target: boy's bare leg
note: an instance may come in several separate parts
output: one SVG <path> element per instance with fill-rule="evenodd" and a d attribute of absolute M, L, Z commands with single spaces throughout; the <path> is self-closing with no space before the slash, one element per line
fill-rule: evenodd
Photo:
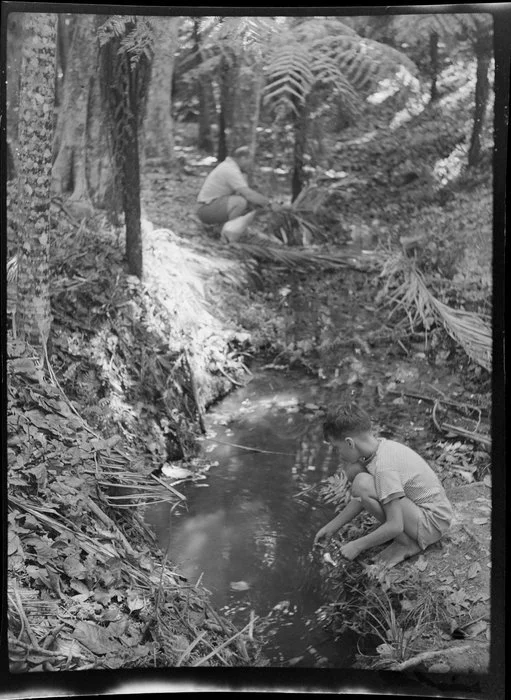
<path fill-rule="evenodd" d="M 403 511 L 404 532 L 396 537 L 378 556 L 377 562 L 383 564 L 386 568 L 390 568 L 421 551 L 419 544 L 411 535 L 417 533 L 417 527 L 420 516 L 420 510 L 408 497 L 403 497 L 398 499 Z M 369 474 L 360 474 L 355 477 L 352 488 L 353 495 L 361 500 L 363 507 L 381 522 L 385 522 L 385 513 L 377 497 L 373 477 Z"/>

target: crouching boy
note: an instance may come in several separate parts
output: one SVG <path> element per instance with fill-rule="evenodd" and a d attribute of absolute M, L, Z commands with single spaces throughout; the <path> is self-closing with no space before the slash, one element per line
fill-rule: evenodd
<path fill-rule="evenodd" d="M 343 463 L 342 467 L 351 485 L 352 498 L 345 509 L 316 533 L 314 544 L 329 538 L 364 509 L 376 517 L 381 524 L 377 529 L 341 546 L 341 554 L 351 561 L 369 548 L 391 541 L 378 558 L 381 565 L 389 568 L 425 549 L 443 536 L 449 528 L 453 517 L 452 507 L 438 478 L 426 461 L 410 448 L 396 441 L 376 437 L 371 428 L 371 421 L 367 413 L 352 403 L 327 413 L 323 427 L 325 439 L 334 445 Z"/>

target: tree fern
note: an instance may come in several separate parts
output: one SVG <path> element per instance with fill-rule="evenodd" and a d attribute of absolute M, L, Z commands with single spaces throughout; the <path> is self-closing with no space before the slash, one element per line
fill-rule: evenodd
<path fill-rule="evenodd" d="M 416 66 L 405 54 L 387 45 L 360 37 L 354 30 L 343 23 L 313 19 L 305 22 L 297 28 L 289 31 L 271 46 L 266 68 L 267 85 L 265 89 L 265 102 L 272 105 L 283 104 L 296 107 L 296 101 L 303 103 L 315 85 L 328 85 L 345 100 L 347 105 L 353 110 L 359 106 L 361 94 L 389 74 L 395 75 L 400 67 L 405 66 L 411 73 L 416 73 Z"/>

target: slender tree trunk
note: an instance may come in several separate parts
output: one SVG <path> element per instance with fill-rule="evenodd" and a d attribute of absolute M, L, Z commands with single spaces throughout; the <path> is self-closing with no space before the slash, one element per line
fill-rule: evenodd
<path fill-rule="evenodd" d="M 174 147 L 171 90 L 175 59 L 177 49 L 179 28 L 182 17 L 160 17 L 156 26 L 154 54 L 144 127 L 143 131 L 145 135 L 145 157 L 157 158 L 169 165 L 174 159 Z"/>
<path fill-rule="evenodd" d="M 208 153 L 213 153 L 213 142 L 211 134 L 211 116 L 213 100 L 213 95 L 211 81 L 199 70 L 197 81 L 197 89 L 199 104 L 198 143 L 198 148 Z M 195 17 L 193 27 L 194 50 L 196 51 L 198 66 L 202 60 L 199 26 L 199 21 Z"/>
<path fill-rule="evenodd" d="M 217 158 L 219 162 L 224 160 L 226 156 L 234 150 L 231 137 L 233 132 L 234 114 L 235 87 L 238 79 L 238 67 L 235 55 L 231 53 L 228 57 L 223 54 L 220 67 L 220 100 L 219 123 L 218 151 Z"/>
<path fill-rule="evenodd" d="M 92 204 L 89 195 L 86 172 L 87 109 L 91 78 L 93 72 L 95 44 L 93 31 L 94 25 L 94 15 L 83 14 L 76 18 L 65 78 L 63 100 L 58 119 L 54 147 L 56 154 L 53 170 L 53 190 L 58 194 L 71 192 L 70 201 L 79 202 L 86 209 L 92 210 Z"/>
<path fill-rule="evenodd" d="M 21 75 L 19 136 L 20 152 L 19 199 L 21 225 L 18 236 L 18 272 L 16 314 L 16 325 L 17 333 L 36 347 L 41 348 L 48 342 L 51 326 L 49 259 L 50 232 L 49 227 L 52 141 L 55 79 L 57 15 L 48 13 L 26 13 L 23 20 L 26 28 Z"/>
<path fill-rule="evenodd" d="M 468 166 L 471 167 L 475 166 L 479 163 L 481 155 L 481 135 L 484 124 L 489 93 L 489 81 L 488 74 L 491 57 L 491 45 L 488 35 L 481 30 L 480 34 L 477 38 L 475 44 L 475 51 L 477 60 L 476 77 L 474 118 L 469 150 L 468 155 Z"/>
<path fill-rule="evenodd" d="M 250 150 L 251 156 L 255 157 L 257 145 L 257 128 L 259 124 L 260 104 L 263 85 L 263 76 L 262 67 L 254 62 L 250 64 L 241 61 L 235 77 L 236 81 L 233 85 L 233 109 L 232 124 L 229 147 L 231 151 L 240 146 L 247 146 Z"/>
<path fill-rule="evenodd" d="M 150 63 L 145 55 L 141 55 L 136 64 L 132 64 L 128 51 L 120 50 L 120 39 L 116 38 L 109 41 L 100 48 L 102 85 L 104 89 L 105 102 L 108 107 L 116 175 L 122 195 L 126 232 L 126 254 L 129 273 L 142 279 L 143 271 L 140 190 L 139 133 L 143 118 L 148 86 L 150 78 Z M 125 37 L 132 31 L 133 25 L 127 24 L 125 30 Z"/>
<path fill-rule="evenodd" d="M 304 184 L 304 158 L 307 140 L 308 122 L 308 115 L 309 107 L 307 101 L 304 103 L 295 104 L 297 111 L 294 118 L 294 138 L 292 184 L 292 201 L 295 200 L 303 188 Z"/>
<path fill-rule="evenodd" d="M 80 16 L 66 14 L 59 14 L 57 28 L 56 70 L 55 103 L 58 108 L 61 105 L 68 58 L 72 40 L 75 19 Z"/>
<path fill-rule="evenodd" d="M 438 58 L 438 42 L 439 38 L 437 32 L 431 32 L 429 38 L 430 71 L 431 75 L 430 100 L 433 101 L 438 98 L 437 83 L 439 67 Z"/>

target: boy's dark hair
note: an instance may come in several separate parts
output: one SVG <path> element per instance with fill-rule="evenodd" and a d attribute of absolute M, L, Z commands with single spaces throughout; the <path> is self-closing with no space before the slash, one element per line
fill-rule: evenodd
<path fill-rule="evenodd" d="M 371 429 L 371 420 L 368 414 L 354 403 L 350 403 L 328 410 L 323 423 L 323 429 L 324 439 L 328 440 L 332 438 L 339 439 Z"/>

